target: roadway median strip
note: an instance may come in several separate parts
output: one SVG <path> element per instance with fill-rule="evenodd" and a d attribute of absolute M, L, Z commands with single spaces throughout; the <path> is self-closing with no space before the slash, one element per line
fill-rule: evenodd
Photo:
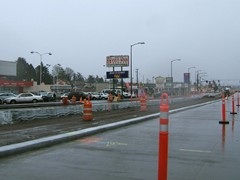
<path fill-rule="evenodd" d="M 140 117 L 130 119 L 118 122 L 108 124 L 95 127 L 88 128 L 76 131 L 64 133 L 65 134 L 56 135 L 48 137 L 41 138 L 29 141 L 14 144 L 3 146 L 0 147 L 0 158 L 24 152 L 41 148 L 50 146 L 68 141 L 74 140 L 77 139 L 88 136 L 108 130 L 117 128 L 125 126 L 143 121 L 159 117 L 160 113 L 157 113 L 153 114 Z M 212 101 L 195 105 L 185 107 L 172 110 L 169 111 L 169 113 L 174 113 L 182 111 L 189 109 L 198 107 L 217 102 L 220 100 L 214 100 L 216 101 Z"/>

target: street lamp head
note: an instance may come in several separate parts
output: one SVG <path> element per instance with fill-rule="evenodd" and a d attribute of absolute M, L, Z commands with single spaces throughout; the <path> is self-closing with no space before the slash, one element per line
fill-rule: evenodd
<path fill-rule="evenodd" d="M 182 60 L 180 59 L 173 59 L 175 60 L 171 60 L 171 62 L 180 61 Z"/>
<path fill-rule="evenodd" d="M 49 52 L 48 54 L 51 55 L 53 54 Z"/>
<path fill-rule="evenodd" d="M 131 45 L 131 47 L 132 47 L 139 44 L 145 44 L 145 42 L 138 42 Z"/>

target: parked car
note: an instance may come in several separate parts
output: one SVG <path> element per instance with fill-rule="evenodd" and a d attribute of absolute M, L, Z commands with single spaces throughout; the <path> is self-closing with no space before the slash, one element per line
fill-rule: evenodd
<path fill-rule="evenodd" d="M 132 96 L 132 98 L 136 98 L 137 97 L 135 93 L 133 93 Z"/>
<path fill-rule="evenodd" d="M 110 94 L 110 93 L 114 96 L 119 94 L 123 94 L 122 93 L 121 89 L 104 89 L 100 92 L 103 93 L 105 93 Z"/>
<path fill-rule="evenodd" d="M 16 97 L 16 94 L 12 93 L 0 93 L 0 104 L 4 104 L 3 103 L 6 98 L 12 97 Z"/>
<path fill-rule="evenodd" d="M 55 101 L 56 99 L 56 94 L 52 92 L 44 92 L 46 93 L 42 93 L 42 97 L 43 101 L 47 102 L 51 101 Z"/>
<path fill-rule="evenodd" d="M 70 92 L 68 95 L 68 99 L 71 100 L 74 95 L 76 97 L 76 101 L 79 101 L 82 96 L 82 100 L 87 99 L 87 95 L 83 92 Z"/>
<path fill-rule="evenodd" d="M 123 92 L 123 97 L 126 98 L 130 98 L 131 96 L 131 94 L 127 92 Z"/>
<path fill-rule="evenodd" d="M 67 93 L 61 94 L 60 98 L 63 99 L 64 98 L 68 98 L 69 92 Z"/>
<path fill-rule="evenodd" d="M 126 98 L 131 98 L 131 93 L 125 92 L 123 92 L 123 97 Z M 136 98 L 136 96 L 133 92 L 132 97 L 132 98 Z"/>
<path fill-rule="evenodd" d="M 33 93 L 22 93 L 18 95 L 13 97 L 6 98 L 4 101 L 4 103 L 10 104 L 21 103 L 28 103 L 33 102 L 31 103 L 36 103 L 40 101 L 43 101 L 42 96 L 31 94 Z"/>
<path fill-rule="evenodd" d="M 100 98 L 100 94 L 96 92 L 89 92 L 91 100 L 99 100 Z"/>
<path fill-rule="evenodd" d="M 105 93 L 100 93 L 100 99 L 104 99 L 104 100 L 108 99 L 109 94 Z"/>
<path fill-rule="evenodd" d="M 85 95 L 87 99 L 92 99 L 92 96 L 91 98 L 92 94 L 89 92 L 83 92 Z"/>

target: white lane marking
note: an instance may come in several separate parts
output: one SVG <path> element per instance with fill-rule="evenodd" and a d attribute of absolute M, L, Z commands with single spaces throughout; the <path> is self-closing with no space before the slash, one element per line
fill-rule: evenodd
<path fill-rule="evenodd" d="M 211 151 L 200 150 L 188 149 L 179 149 L 179 151 L 191 152 L 202 153 L 211 153 Z"/>

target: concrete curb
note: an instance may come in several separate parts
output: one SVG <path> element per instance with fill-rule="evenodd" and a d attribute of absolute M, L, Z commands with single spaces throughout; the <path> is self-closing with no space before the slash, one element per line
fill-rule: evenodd
<path fill-rule="evenodd" d="M 159 117 L 160 113 L 157 113 L 149 115 L 130 119 L 114 123 L 103 125 L 96 127 L 89 128 L 77 131 L 65 133 L 63 134 L 47 137 L 29 141 L 24 142 L 15 144 L 8 145 L 0 147 L 0 158 L 29 151 L 37 149 L 51 146 L 57 144 L 73 140 L 87 136 L 102 132 L 108 130 L 117 128 L 141 122 L 150 119 L 154 118 Z M 171 110 L 170 109 L 169 113 L 174 113 L 182 111 L 189 109 L 198 107 L 213 103 L 220 101 L 221 100 L 214 100 L 216 101 L 212 101 L 200 104 L 185 107 L 177 109 Z"/>

